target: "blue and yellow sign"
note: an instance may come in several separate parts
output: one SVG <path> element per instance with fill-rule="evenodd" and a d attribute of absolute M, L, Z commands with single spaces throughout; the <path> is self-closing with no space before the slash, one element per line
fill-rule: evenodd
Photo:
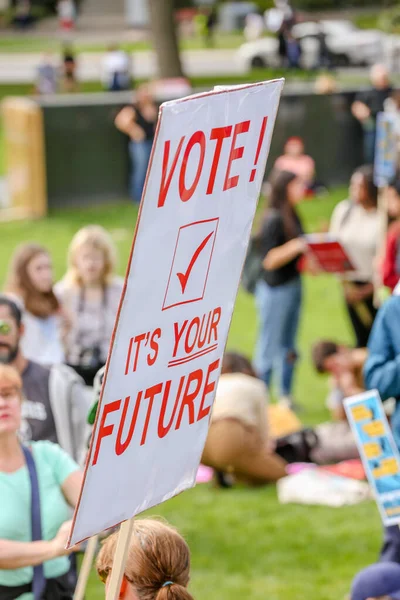
<path fill-rule="evenodd" d="M 353 431 L 369 482 L 374 491 L 378 507 L 385 526 L 400 524 L 400 455 L 393 438 L 378 391 L 374 390 L 360 395 L 351 397 L 345 400 L 345 409 L 349 423 Z"/>

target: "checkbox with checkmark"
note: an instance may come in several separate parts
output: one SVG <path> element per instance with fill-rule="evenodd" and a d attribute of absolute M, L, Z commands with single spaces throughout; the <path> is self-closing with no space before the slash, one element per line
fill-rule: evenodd
<path fill-rule="evenodd" d="M 168 309 L 178 305 L 200 301 L 204 298 L 218 229 L 219 218 L 194 222 L 181 227 L 178 232 L 174 253 L 162 310 Z"/>

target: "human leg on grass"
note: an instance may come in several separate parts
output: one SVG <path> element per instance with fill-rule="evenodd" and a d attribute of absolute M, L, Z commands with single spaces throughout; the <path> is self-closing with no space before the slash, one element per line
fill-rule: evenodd
<path fill-rule="evenodd" d="M 276 481 L 286 475 L 285 461 L 275 454 L 270 452 L 265 440 L 261 440 L 255 428 L 248 427 L 238 420 L 231 418 L 226 418 L 212 423 L 210 427 L 202 457 L 201 463 L 218 471 L 229 473 L 241 480 L 252 485 L 258 485 Z"/>
<path fill-rule="evenodd" d="M 315 431 L 318 438 L 318 444 L 312 451 L 310 456 L 313 462 L 322 465 L 329 464 L 351 459 L 359 458 L 359 454 L 352 431 L 347 421 L 322 423 L 316 426 Z"/>
<path fill-rule="evenodd" d="M 281 367 L 282 356 L 284 352 L 283 344 L 285 337 L 284 332 L 288 325 L 287 321 L 290 317 L 289 312 L 291 291 L 288 287 L 291 283 L 285 285 L 273 287 L 269 286 L 265 281 L 261 280 L 257 283 L 255 293 L 259 319 L 259 329 L 255 360 L 255 369 L 259 377 L 270 387 L 273 371 Z"/>
<path fill-rule="evenodd" d="M 356 339 L 356 346 L 359 348 L 363 348 L 367 346 L 369 337 L 377 311 L 374 305 L 373 295 L 372 294 L 362 301 L 353 304 L 346 302 L 347 309 L 352 325 Z M 362 283 L 353 283 L 357 288 L 366 284 Z"/>
<path fill-rule="evenodd" d="M 280 358 L 280 399 L 290 402 L 292 394 L 293 382 L 298 353 L 296 347 L 302 301 L 302 286 L 300 278 L 287 284 L 281 297 L 282 313 L 281 318 L 284 325 L 282 329 L 282 350 Z"/>

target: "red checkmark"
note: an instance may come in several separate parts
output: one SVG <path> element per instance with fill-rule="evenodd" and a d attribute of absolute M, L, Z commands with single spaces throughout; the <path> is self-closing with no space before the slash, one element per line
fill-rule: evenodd
<path fill-rule="evenodd" d="M 199 256 L 209 241 L 212 237 L 215 231 L 212 231 L 201 243 L 196 250 L 193 255 L 191 260 L 185 273 L 177 273 L 177 276 L 180 282 L 182 290 L 182 293 L 184 293 L 190 276 L 192 270 Z"/>

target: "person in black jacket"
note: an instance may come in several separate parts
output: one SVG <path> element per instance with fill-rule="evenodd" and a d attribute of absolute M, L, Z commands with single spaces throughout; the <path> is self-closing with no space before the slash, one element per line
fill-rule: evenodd
<path fill-rule="evenodd" d="M 277 370 L 279 378 L 278 383 L 281 400 L 287 404 L 291 404 L 292 387 L 295 365 L 297 358 L 296 343 L 302 300 L 302 288 L 298 260 L 305 252 L 307 247 L 303 238 L 303 228 L 295 207 L 304 197 L 305 188 L 302 179 L 289 171 L 282 171 L 274 174 L 271 181 L 271 189 L 269 205 L 264 217 L 261 228 L 255 240 L 260 253 L 264 257 L 262 275 L 257 283 L 255 292 L 260 322 L 259 336 L 256 354 L 255 365 L 258 376 L 270 387 L 273 370 Z"/>
<path fill-rule="evenodd" d="M 362 127 L 364 136 L 364 162 L 371 165 L 374 161 L 376 129 L 376 121 L 378 113 L 384 111 L 384 104 L 391 94 L 392 89 L 390 83 L 388 71 L 384 65 L 376 64 L 371 68 L 370 77 L 372 88 L 357 95 L 355 101 L 352 105 L 352 114 L 360 123 Z"/>

